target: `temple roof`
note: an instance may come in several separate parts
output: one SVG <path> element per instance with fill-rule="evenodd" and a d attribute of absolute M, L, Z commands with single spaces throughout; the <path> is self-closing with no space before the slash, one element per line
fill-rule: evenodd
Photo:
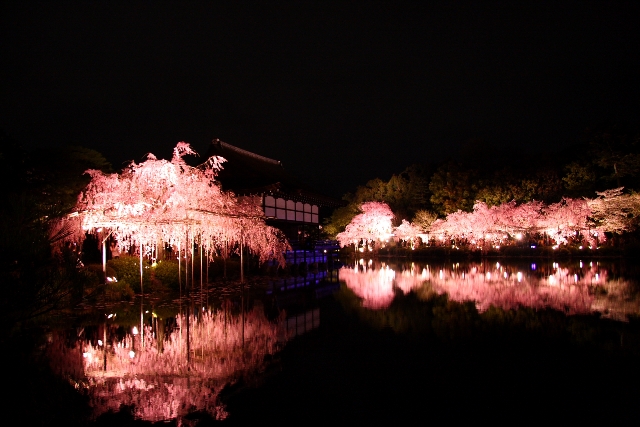
<path fill-rule="evenodd" d="M 213 156 L 221 156 L 227 160 L 223 165 L 223 169 L 219 172 L 217 179 L 222 185 L 223 190 L 232 191 L 238 195 L 263 194 L 269 194 L 275 197 L 286 197 L 294 200 L 331 207 L 341 206 L 343 204 L 340 200 L 324 195 L 313 189 L 285 170 L 281 162 L 237 147 L 216 139 L 211 144 L 205 158 Z"/>

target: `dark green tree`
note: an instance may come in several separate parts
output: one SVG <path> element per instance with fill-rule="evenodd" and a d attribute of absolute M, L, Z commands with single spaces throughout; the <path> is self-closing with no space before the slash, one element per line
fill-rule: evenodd
<path fill-rule="evenodd" d="M 435 211 L 441 216 L 460 210 L 470 212 L 476 200 L 477 192 L 477 172 L 471 169 L 467 169 L 460 163 L 449 161 L 438 168 L 431 178 L 429 185 L 429 189 L 432 194 L 430 200 Z"/>
<path fill-rule="evenodd" d="M 51 222 L 68 211 L 75 201 L 78 192 L 86 183 L 82 176 L 84 170 L 93 167 L 109 168 L 109 164 L 96 151 L 79 148 L 51 149 L 35 153 L 28 150 L 19 142 L 4 134 L 0 134 L 0 190 L 5 200 L 0 206 L 0 281 L 3 287 L 0 297 L 0 324 L 9 329 L 21 321 L 27 320 L 71 302 L 94 277 L 88 270 L 78 268 L 78 253 L 71 246 L 59 252 L 52 251 L 52 244 L 61 242 L 66 236 L 65 229 L 51 236 Z"/>

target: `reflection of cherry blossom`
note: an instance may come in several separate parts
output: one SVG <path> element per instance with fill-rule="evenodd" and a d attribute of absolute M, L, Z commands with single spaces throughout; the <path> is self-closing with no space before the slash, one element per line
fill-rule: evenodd
<path fill-rule="evenodd" d="M 475 301 L 479 311 L 484 311 L 492 305 L 506 310 L 527 307 L 542 309 L 549 308 L 566 311 L 570 314 L 589 313 L 593 298 L 589 293 L 589 287 L 582 283 L 574 283 L 566 279 L 566 272 L 558 271 L 549 278 L 540 279 L 526 275 L 521 272 L 509 272 L 498 269 L 481 272 L 474 270 L 463 272 L 454 271 L 442 278 L 438 276 L 432 277 L 430 283 L 434 290 L 439 293 L 446 293 L 450 299 L 457 301 Z"/>
<path fill-rule="evenodd" d="M 375 309 L 388 307 L 394 298 L 394 288 L 400 289 L 406 294 L 418 286 L 422 283 L 421 276 L 414 273 L 413 270 L 408 271 L 404 271 L 398 274 L 392 269 L 387 266 L 375 269 L 364 267 L 362 271 L 357 265 L 355 268 L 342 267 L 339 272 L 340 280 L 345 282 L 346 286 L 350 288 L 358 297 L 362 298 L 362 306 Z"/>
<path fill-rule="evenodd" d="M 59 335 L 53 336 L 48 351 L 54 371 L 68 378 L 76 387 L 87 390 L 96 417 L 110 410 L 117 411 L 122 404 L 133 406 L 135 418 L 151 421 L 169 420 L 182 417 L 195 410 L 207 412 L 217 418 L 223 418 L 227 415 L 218 398 L 218 394 L 225 384 L 232 382 L 240 376 L 254 372 L 262 366 L 266 355 L 274 354 L 286 338 L 282 321 L 275 325 L 268 321 L 260 311 L 252 311 L 246 315 L 243 329 L 241 316 L 230 317 L 222 311 L 217 313 L 202 313 L 201 318 L 191 317 L 189 330 L 190 340 L 186 339 L 185 317 L 177 316 L 178 327 L 165 340 L 160 351 L 152 329 L 147 327 L 144 335 L 145 345 L 141 345 L 139 336 L 127 335 L 123 340 L 112 342 L 106 351 L 102 345 L 94 346 L 89 342 L 77 343 L 70 348 L 64 345 L 63 337 Z"/>
<path fill-rule="evenodd" d="M 363 306 L 375 309 L 387 307 L 394 298 L 393 287 L 393 280 L 394 274 L 393 270 L 384 269 L 363 271 L 357 269 L 342 267 L 339 272 L 339 276 L 356 295 L 363 299 Z"/>
<path fill-rule="evenodd" d="M 338 275 L 352 291 L 363 300 L 361 305 L 374 309 L 386 308 L 392 303 L 395 289 L 407 293 L 425 286 L 439 294 L 447 294 L 450 299 L 459 302 L 474 301 L 478 310 L 482 312 L 493 306 L 507 310 L 528 307 L 536 309 L 552 308 L 570 314 L 585 314 L 597 311 L 603 316 L 625 321 L 628 313 L 640 314 L 640 300 L 631 291 L 634 287 L 630 282 L 620 279 L 610 280 L 606 269 L 599 267 L 597 263 L 583 264 L 576 268 L 561 267 L 557 262 L 546 268 L 538 266 L 534 269 L 522 269 L 496 263 L 470 263 L 463 267 L 458 264 L 437 267 L 416 263 L 393 269 L 378 263 L 357 266 L 353 268 L 342 267 Z"/>

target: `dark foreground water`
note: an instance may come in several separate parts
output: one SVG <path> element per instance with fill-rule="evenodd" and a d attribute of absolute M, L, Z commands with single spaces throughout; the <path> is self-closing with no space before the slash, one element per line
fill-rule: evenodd
<path fill-rule="evenodd" d="M 244 343 L 232 307 L 220 308 L 190 324 L 189 360 L 185 341 L 169 341 L 187 326 L 168 319 L 162 329 L 150 319 L 151 339 L 143 349 L 127 327 L 62 328 L 62 336 L 51 326 L 36 356 L 20 352 L 32 344 L 13 342 L 13 348 L 5 348 L 9 396 L 3 399 L 7 416 L 28 425 L 76 424 L 105 425 L 185 425 L 336 422 L 425 424 L 458 421 L 507 424 L 526 422 L 597 422 L 635 424 L 640 420 L 640 340 L 638 276 L 634 262 L 528 262 L 444 263 L 370 262 L 364 260 L 340 270 L 341 283 L 317 288 L 299 286 L 251 301 L 254 307 L 245 317 Z M 105 351 L 96 340 L 106 332 L 112 345 Z M 288 319 L 273 316 L 273 307 L 286 309 Z M 163 329 L 164 344 L 158 338 L 158 330 Z M 44 357 L 58 361 L 47 365 Z"/>

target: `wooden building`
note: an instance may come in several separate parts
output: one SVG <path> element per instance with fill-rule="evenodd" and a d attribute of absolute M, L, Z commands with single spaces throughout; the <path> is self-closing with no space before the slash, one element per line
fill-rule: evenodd
<path fill-rule="evenodd" d="M 206 158 L 214 155 L 223 157 L 227 160 L 217 178 L 223 190 L 234 192 L 237 196 L 254 197 L 262 207 L 267 218 L 267 223 L 282 230 L 294 248 L 311 248 L 322 236 L 321 230 L 324 218 L 328 217 L 334 208 L 344 205 L 342 201 L 325 195 L 306 185 L 285 170 L 281 162 L 240 148 L 216 139 L 210 145 Z"/>

